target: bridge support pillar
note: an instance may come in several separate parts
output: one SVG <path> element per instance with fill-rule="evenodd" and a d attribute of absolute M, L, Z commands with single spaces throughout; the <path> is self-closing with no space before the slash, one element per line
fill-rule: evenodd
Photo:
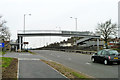
<path fill-rule="evenodd" d="M 97 51 L 99 51 L 99 39 L 97 39 Z"/>
<path fill-rule="evenodd" d="M 23 44 L 22 45 L 23 41 L 23 37 L 22 36 L 18 36 L 18 45 L 19 43 L 18 48 L 20 51 L 21 52 Z"/>

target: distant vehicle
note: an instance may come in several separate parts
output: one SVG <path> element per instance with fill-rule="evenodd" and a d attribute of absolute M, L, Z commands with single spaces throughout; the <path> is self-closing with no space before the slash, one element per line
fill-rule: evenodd
<path fill-rule="evenodd" d="M 92 62 L 101 62 L 105 64 L 105 65 L 110 64 L 114 63 L 112 62 L 118 62 L 116 63 L 120 64 L 120 53 L 119 53 L 115 50 L 108 49 L 104 49 L 97 52 L 98 53 L 93 54 L 91 58 Z"/>

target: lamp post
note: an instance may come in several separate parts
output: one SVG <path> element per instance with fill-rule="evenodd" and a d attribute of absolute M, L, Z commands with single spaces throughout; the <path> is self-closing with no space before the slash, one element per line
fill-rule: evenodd
<path fill-rule="evenodd" d="M 30 15 L 32 14 L 24 14 L 24 35 L 25 33 L 25 20 L 26 18 L 25 19 L 26 15 L 32 16 Z"/>
<path fill-rule="evenodd" d="M 57 27 L 55 28 L 59 28 L 59 32 L 61 33 L 61 27 Z M 59 41 L 61 41 L 61 38 L 59 38 Z"/>
<path fill-rule="evenodd" d="M 77 18 L 73 18 L 75 19 L 75 28 L 77 32 Z M 74 38 L 74 45 L 77 45 L 75 44 L 76 40 L 74 36 Z M 74 17 L 69 17 L 72 18 Z"/>
<path fill-rule="evenodd" d="M 26 15 L 32 16 L 30 15 L 32 14 L 24 14 L 24 22 L 23 31 L 25 35 L 25 21 L 26 17 L 25 19 Z M 24 36 L 24 41 L 22 42 L 25 42 L 25 38 Z M 24 50 L 25 48 L 25 43 L 24 45 Z"/>
<path fill-rule="evenodd" d="M 77 18 L 73 18 L 75 19 L 75 28 L 77 32 Z M 69 17 L 72 18 L 74 17 Z"/>

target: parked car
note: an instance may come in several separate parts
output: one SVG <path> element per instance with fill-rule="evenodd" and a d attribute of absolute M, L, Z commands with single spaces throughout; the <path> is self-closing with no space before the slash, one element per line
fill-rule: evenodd
<path fill-rule="evenodd" d="M 108 49 L 104 49 L 97 52 L 98 53 L 93 54 L 91 58 L 92 62 L 101 62 L 105 64 L 105 65 L 110 64 L 114 63 L 112 62 L 118 62 L 116 63 L 120 64 L 120 53 L 117 52 L 119 51 Z"/>

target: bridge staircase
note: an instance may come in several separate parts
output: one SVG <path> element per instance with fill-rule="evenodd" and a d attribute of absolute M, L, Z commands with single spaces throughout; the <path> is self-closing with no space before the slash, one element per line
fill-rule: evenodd
<path fill-rule="evenodd" d="M 79 44 L 86 44 L 84 42 L 88 41 L 94 38 L 90 37 L 86 37 L 84 38 L 83 38 L 79 40 L 76 41 L 77 46 Z"/>

